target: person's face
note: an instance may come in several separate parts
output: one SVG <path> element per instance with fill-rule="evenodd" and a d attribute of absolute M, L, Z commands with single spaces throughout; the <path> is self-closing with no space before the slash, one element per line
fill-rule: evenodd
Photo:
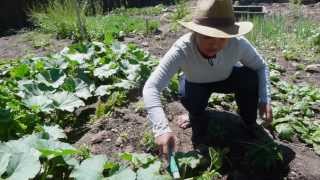
<path fill-rule="evenodd" d="M 208 57 L 211 57 L 217 54 L 219 51 L 225 47 L 229 40 L 228 38 L 219 38 L 211 37 L 199 34 L 196 34 L 195 37 L 198 48 L 200 52 L 204 55 Z"/>

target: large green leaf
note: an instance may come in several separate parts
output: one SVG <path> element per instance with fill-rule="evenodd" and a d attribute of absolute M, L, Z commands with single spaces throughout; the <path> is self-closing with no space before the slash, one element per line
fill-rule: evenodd
<path fill-rule="evenodd" d="M 28 65 L 24 64 L 22 64 L 18 65 L 19 66 L 13 68 L 10 72 L 10 74 L 12 78 L 16 78 L 21 79 L 29 75 L 30 73 L 30 67 L 29 69 Z"/>
<path fill-rule="evenodd" d="M 119 42 L 116 42 L 112 44 L 111 48 L 114 53 L 120 57 L 121 55 L 127 52 L 128 48 L 126 45 Z"/>
<path fill-rule="evenodd" d="M 2 109 L 0 109 L 0 125 L 2 126 L 6 126 L 4 125 L 8 123 L 11 122 L 12 118 L 12 114 L 11 114 L 10 110 Z"/>
<path fill-rule="evenodd" d="M 319 155 L 320 155 L 320 144 L 314 143 L 313 144 L 313 148 L 316 154 Z"/>
<path fill-rule="evenodd" d="M 43 128 L 46 133 L 48 133 L 49 137 L 49 139 L 51 139 L 55 140 L 67 138 L 67 137 L 64 132 L 63 129 L 62 129 L 57 125 L 53 126 L 44 126 Z"/>
<path fill-rule="evenodd" d="M 64 57 L 58 54 L 54 54 L 56 55 L 53 55 L 45 61 L 45 68 L 48 69 L 52 68 L 63 69 L 63 70 L 67 69 L 69 62 L 68 64 L 68 60 L 67 62 Z"/>
<path fill-rule="evenodd" d="M 114 63 L 108 63 L 110 64 L 106 64 L 100 67 L 95 69 L 94 72 L 94 76 L 99 78 L 100 79 L 104 79 L 108 78 L 113 75 L 115 75 L 118 71 L 118 65 Z"/>
<path fill-rule="evenodd" d="M 311 139 L 312 137 L 312 141 L 314 141 L 316 143 L 320 144 L 320 127 L 313 133 Z"/>
<path fill-rule="evenodd" d="M 0 155 L 3 155 L 10 154 L 10 159 L 8 163 L 5 171 L 8 177 L 7 179 L 16 180 L 25 180 L 33 178 L 37 175 L 40 170 L 41 166 L 39 159 L 40 155 L 40 153 L 32 147 L 39 139 L 39 136 L 35 135 L 30 135 L 25 137 L 18 140 L 13 140 L 6 143 L 4 143 L 0 144 Z"/>
<path fill-rule="evenodd" d="M 2 152 L 1 154 L 0 152 L 0 178 L 1 176 L 4 172 L 6 172 L 6 170 L 10 160 L 11 154 L 6 152 Z"/>
<path fill-rule="evenodd" d="M 40 95 L 38 96 L 32 96 L 28 97 L 25 99 L 23 101 L 27 107 L 32 108 L 36 107 L 39 108 L 40 111 L 48 113 L 52 111 L 54 109 L 53 105 L 53 101 L 46 96 L 44 95 Z"/>
<path fill-rule="evenodd" d="M 26 98 L 28 96 L 36 96 L 49 94 L 54 92 L 55 90 L 51 87 L 45 86 L 47 85 L 37 83 L 32 80 L 20 80 L 22 81 L 18 81 L 19 93 L 16 95 L 18 95 L 22 98 Z"/>
<path fill-rule="evenodd" d="M 64 161 L 69 165 L 73 166 L 77 166 L 79 164 L 78 160 L 75 159 L 73 155 L 75 155 L 79 154 L 79 151 L 75 149 L 72 145 L 54 140 L 46 140 L 42 139 L 37 141 L 37 144 L 33 146 L 42 153 L 41 154 L 41 155 L 46 157 L 49 159 L 55 158 L 55 157 L 59 156 L 63 157 Z"/>
<path fill-rule="evenodd" d="M 42 72 L 36 75 L 36 79 L 37 79 L 39 83 L 43 83 L 48 86 L 50 87 L 57 88 L 63 84 L 66 77 L 66 76 L 61 69 L 60 69 L 52 68 L 54 69 L 49 69 Z"/>
<path fill-rule="evenodd" d="M 192 168 L 193 169 L 197 167 L 200 163 L 201 156 L 198 153 L 194 152 L 189 152 L 185 153 L 181 152 L 177 152 L 176 154 L 175 152 L 175 157 L 177 160 L 179 168 L 180 167 L 182 167 L 187 166 Z"/>
<path fill-rule="evenodd" d="M 9 163 L 7 169 L 9 169 L 7 172 L 9 176 L 7 179 L 10 180 L 27 180 L 33 178 L 37 175 L 40 170 L 41 166 L 38 156 L 32 155 L 35 153 L 28 152 L 30 153 L 14 154 Z"/>
<path fill-rule="evenodd" d="M 105 180 L 136 180 L 136 173 L 132 170 L 130 168 L 126 168 L 119 171 L 119 172 L 109 177 L 105 178 Z"/>
<path fill-rule="evenodd" d="M 139 78 L 140 74 L 141 68 L 139 64 L 130 64 L 130 62 L 128 61 L 123 61 L 122 64 L 122 72 L 123 70 L 126 75 L 127 75 L 126 79 L 130 81 L 134 81 Z"/>
<path fill-rule="evenodd" d="M 93 50 L 89 50 L 88 46 L 83 46 L 84 48 L 82 50 L 76 49 L 70 46 L 65 48 L 61 51 L 61 55 L 65 56 L 66 57 L 72 61 L 75 61 L 80 64 L 84 64 L 85 62 L 89 60 L 94 56 L 95 52 Z"/>
<path fill-rule="evenodd" d="M 111 90 L 115 88 L 111 85 L 102 85 L 98 87 L 95 91 L 95 95 L 98 96 L 110 95 L 111 94 Z"/>
<path fill-rule="evenodd" d="M 30 152 L 26 153 L 17 154 L 13 154 L 13 157 L 11 158 L 7 168 L 7 172 L 9 176 L 7 179 L 10 180 L 27 180 L 33 178 L 37 175 L 40 170 L 41 166 L 38 155 L 34 155 L 38 153 L 37 152 L 31 150 Z"/>
<path fill-rule="evenodd" d="M 120 88 L 122 89 L 129 90 L 135 87 L 137 85 L 133 82 L 128 80 L 123 80 L 120 82 L 112 84 L 114 85 L 112 86 Z"/>
<path fill-rule="evenodd" d="M 83 161 L 80 166 L 75 167 L 70 176 L 78 180 L 99 180 L 103 178 L 103 174 L 102 173 L 104 169 L 104 165 L 107 160 L 106 156 L 104 155 L 97 155 Z"/>
<path fill-rule="evenodd" d="M 89 88 L 90 88 L 88 84 L 84 81 L 78 78 L 67 78 L 64 83 L 63 86 L 64 90 L 71 92 L 74 92 L 76 96 L 81 98 L 86 99 L 90 97 L 92 97 L 92 95 Z"/>
<path fill-rule="evenodd" d="M 279 133 L 279 137 L 282 139 L 284 139 L 290 141 L 291 141 L 293 136 L 295 133 L 294 134 L 294 129 L 292 128 L 290 124 L 284 123 L 280 124 L 279 124 L 275 127 L 277 132 Z"/>
<path fill-rule="evenodd" d="M 156 159 L 155 157 L 150 154 L 142 153 L 141 154 L 137 153 L 125 153 L 127 152 L 120 154 L 120 157 L 124 160 L 126 160 L 130 162 L 136 167 L 146 166 L 147 165 L 154 162 Z"/>
<path fill-rule="evenodd" d="M 76 109 L 74 108 L 78 108 L 81 106 L 85 106 L 85 103 L 80 99 L 71 93 L 69 92 L 64 91 L 62 92 L 58 92 L 52 95 L 51 98 L 54 102 L 55 107 L 63 111 L 73 112 Z"/>
<path fill-rule="evenodd" d="M 172 178 L 171 176 L 167 175 L 161 175 L 160 172 L 161 166 L 161 162 L 159 161 L 157 161 L 151 164 L 146 168 L 142 168 L 138 169 L 137 174 L 137 180 L 143 180 L 147 179 L 158 180 L 171 180 Z"/>

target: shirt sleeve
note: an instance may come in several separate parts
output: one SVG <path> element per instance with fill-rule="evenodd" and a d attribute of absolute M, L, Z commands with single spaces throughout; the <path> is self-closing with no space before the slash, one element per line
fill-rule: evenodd
<path fill-rule="evenodd" d="M 242 37 L 241 37 L 239 43 L 240 41 L 239 47 L 240 53 L 240 62 L 245 66 L 257 71 L 259 82 L 259 102 L 262 103 L 270 103 L 271 101 L 271 90 L 269 74 L 269 70 L 268 66 L 262 57 L 246 38 Z"/>
<path fill-rule="evenodd" d="M 168 86 L 170 80 L 173 76 L 180 68 L 184 58 L 185 58 L 185 54 L 183 50 L 179 47 L 177 45 L 173 45 L 160 61 L 159 65 L 156 68 L 154 72 L 152 72 L 150 76 L 146 82 L 143 89 L 143 96 L 144 104 L 148 114 L 148 118 L 151 122 L 153 131 L 155 136 L 159 136 L 167 132 L 171 132 L 166 116 L 161 103 L 160 96 L 161 92 L 164 88 Z"/>

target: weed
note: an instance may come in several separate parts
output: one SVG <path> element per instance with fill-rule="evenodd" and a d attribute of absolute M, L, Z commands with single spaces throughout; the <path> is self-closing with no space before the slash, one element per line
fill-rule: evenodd
<path fill-rule="evenodd" d="M 110 13 L 117 15 L 135 16 L 153 16 L 160 15 L 165 9 L 165 7 L 161 4 L 153 7 L 133 8 L 121 8 L 115 9 Z"/>
<path fill-rule="evenodd" d="M 186 0 L 175 0 L 176 8 L 176 9 L 170 16 L 171 26 L 171 30 L 176 31 L 178 31 L 178 27 L 179 27 L 178 21 L 183 19 L 188 15 L 189 11 Z"/>
<path fill-rule="evenodd" d="M 144 132 L 144 133 L 140 142 L 140 145 L 146 148 L 147 152 L 153 151 L 154 150 L 156 146 L 154 137 L 152 132 L 148 131 Z"/>
<path fill-rule="evenodd" d="M 107 110 L 106 112 L 106 104 L 101 101 L 98 101 L 96 108 L 95 114 L 95 118 L 98 119 L 102 117 L 106 114 Z"/>
<path fill-rule="evenodd" d="M 42 31 L 56 34 L 58 38 L 69 38 L 74 39 L 81 40 L 83 35 L 82 30 L 85 34 L 87 33 L 90 39 L 103 39 L 106 33 L 110 33 L 116 38 L 118 38 L 121 31 L 126 34 L 134 32 L 135 33 L 142 33 L 146 34 L 149 32 L 154 32 L 160 25 L 158 21 L 154 20 L 149 20 L 147 26 L 145 19 L 142 17 L 132 17 L 129 13 L 117 14 L 111 14 L 107 16 L 103 16 L 98 14 L 97 16 L 90 16 L 86 15 L 87 8 L 86 4 L 80 4 L 80 12 L 76 12 L 78 8 L 74 6 L 73 0 L 68 0 L 61 3 L 61 1 L 55 0 L 46 7 L 35 7 L 31 10 L 31 14 L 32 20 Z M 78 25 L 80 22 L 84 27 Z M 77 18 L 77 14 L 79 14 L 80 18 Z M 79 23 L 79 19 L 81 20 Z"/>

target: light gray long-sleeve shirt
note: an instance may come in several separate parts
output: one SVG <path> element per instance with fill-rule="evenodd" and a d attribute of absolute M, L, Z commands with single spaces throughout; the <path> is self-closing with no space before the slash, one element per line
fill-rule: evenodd
<path fill-rule="evenodd" d="M 186 80 L 197 83 L 204 83 L 221 81 L 227 79 L 230 75 L 234 66 L 241 63 L 243 65 L 257 71 L 259 82 L 259 99 L 260 103 L 269 103 L 271 98 L 269 75 L 269 69 L 265 62 L 261 56 L 245 37 L 241 37 L 231 38 L 226 46 L 216 54 L 216 57 L 213 61 L 213 66 L 209 65 L 207 60 L 200 53 L 195 43 L 194 36 L 192 33 L 187 33 L 178 39 L 160 61 L 154 72 L 150 76 L 145 85 L 143 91 L 143 96 L 145 107 L 148 113 L 148 117 L 152 123 L 152 128 L 156 137 L 167 132 L 171 132 L 168 122 L 160 100 L 161 91 L 168 85 L 172 76 L 180 70 L 184 73 Z"/>

